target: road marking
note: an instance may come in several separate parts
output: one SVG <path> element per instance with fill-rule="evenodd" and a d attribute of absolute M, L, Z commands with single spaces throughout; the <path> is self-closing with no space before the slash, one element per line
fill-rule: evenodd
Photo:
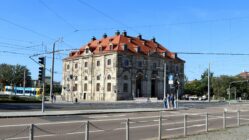
<path fill-rule="evenodd" d="M 179 127 L 175 128 L 165 129 L 167 131 L 172 131 L 182 129 L 184 129 L 184 127 Z M 205 124 L 199 124 L 195 125 L 189 126 L 187 128 L 200 127 L 207 125 Z"/>
<path fill-rule="evenodd" d="M 102 118 L 115 117 L 123 117 L 127 115 L 124 114 L 119 114 L 115 115 L 100 115 L 90 116 L 87 118 L 95 119 Z"/>
<path fill-rule="evenodd" d="M 100 115 L 102 116 L 97 115 L 99 116 L 89 116 L 88 118 L 96 119 L 99 118 L 106 118 L 110 116 L 105 115 Z"/>

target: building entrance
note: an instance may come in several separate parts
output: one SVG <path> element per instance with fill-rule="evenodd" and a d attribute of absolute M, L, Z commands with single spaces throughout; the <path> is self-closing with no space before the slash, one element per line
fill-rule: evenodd
<path fill-rule="evenodd" d="M 136 97 L 141 97 L 142 95 L 142 75 L 138 75 L 138 77 L 136 79 Z"/>
<path fill-rule="evenodd" d="M 157 97 L 156 92 L 156 81 L 157 80 L 153 79 L 151 81 L 151 97 Z"/>

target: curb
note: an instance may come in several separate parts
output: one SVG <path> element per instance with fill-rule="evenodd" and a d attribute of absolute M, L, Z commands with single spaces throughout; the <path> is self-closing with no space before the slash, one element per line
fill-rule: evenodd
<path fill-rule="evenodd" d="M 137 108 L 139 109 L 119 109 L 101 110 L 83 110 L 65 111 L 47 111 L 43 112 L 39 111 L 27 112 L 1 112 L 0 114 L 0 118 L 8 118 L 25 117 L 33 117 L 50 116 L 57 116 L 74 115 L 83 115 L 100 114 L 118 113 L 126 113 L 143 112 L 152 112 L 169 111 L 177 111 L 177 109 L 173 109 L 167 110 L 169 109 L 165 109 L 145 108 L 147 109 L 141 108 Z M 178 109 L 178 110 L 182 110 L 186 108 L 180 108 L 182 109 Z"/>

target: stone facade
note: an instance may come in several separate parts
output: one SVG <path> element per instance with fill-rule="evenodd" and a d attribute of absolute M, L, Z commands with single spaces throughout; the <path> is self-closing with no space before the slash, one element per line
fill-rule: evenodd
<path fill-rule="evenodd" d="M 129 37 L 124 32 L 121 36 L 119 32 L 113 37 L 108 37 L 104 34 L 103 39 L 97 40 L 94 37 L 91 42 L 84 46 L 79 51 L 70 53 L 69 57 L 63 60 L 63 77 L 62 86 L 63 84 L 62 94 L 66 100 L 71 101 L 77 98 L 78 100 L 101 101 L 107 101 L 128 100 L 141 97 L 156 98 L 162 99 L 164 95 L 164 64 L 166 64 L 167 70 L 167 75 L 171 74 L 180 81 L 180 85 L 183 85 L 184 71 L 184 61 L 177 57 L 176 53 L 172 53 L 158 45 L 155 40 L 145 40 L 141 38 L 141 35 L 137 37 Z M 175 93 L 174 88 L 170 87 L 166 79 L 166 93 Z M 179 87 L 179 96 L 182 92 L 182 86 Z M 153 45 L 161 49 L 152 48 Z"/>

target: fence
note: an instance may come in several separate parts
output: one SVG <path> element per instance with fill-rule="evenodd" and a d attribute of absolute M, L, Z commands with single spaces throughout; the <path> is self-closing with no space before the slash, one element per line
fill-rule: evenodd
<path fill-rule="evenodd" d="M 211 130 L 224 129 L 228 127 L 234 127 L 242 125 L 249 125 L 249 111 L 244 110 L 238 111 L 228 111 L 213 113 L 188 114 L 166 115 L 162 111 L 158 115 L 146 117 L 122 118 L 100 120 L 82 121 L 57 122 L 53 123 L 42 123 L 32 124 L 14 125 L 10 125 L 0 126 L 0 140 L 7 140 L 27 139 L 31 140 L 38 139 L 58 139 L 83 139 L 87 140 L 94 139 L 126 139 L 124 140 L 152 138 L 160 140 L 166 138 L 181 136 L 185 136 L 199 133 L 203 132 L 205 133 Z"/>

